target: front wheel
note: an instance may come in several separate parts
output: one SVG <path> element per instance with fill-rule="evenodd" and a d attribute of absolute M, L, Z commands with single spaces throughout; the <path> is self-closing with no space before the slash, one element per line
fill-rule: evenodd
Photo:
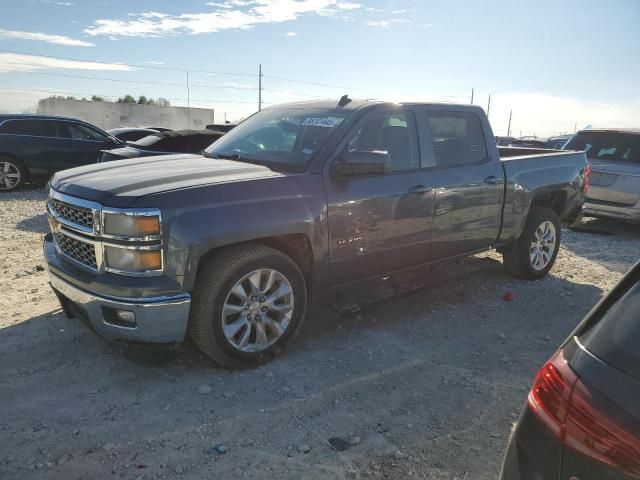
<path fill-rule="evenodd" d="M 17 189 L 24 184 L 27 176 L 27 170 L 21 161 L 12 158 L 0 156 L 0 191 L 12 191 Z"/>
<path fill-rule="evenodd" d="M 268 247 L 255 245 L 230 248 L 222 252 L 205 263 L 199 271 L 192 299 L 190 319 L 190 335 L 202 352 L 217 363 L 230 368 L 247 368 L 267 362 L 283 350 L 287 342 L 298 329 L 306 312 L 307 294 L 304 277 L 295 262 L 282 252 Z"/>
<path fill-rule="evenodd" d="M 555 262 L 560 246 L 561 229 L 559 219 L 553 210 L 545 207 L 532 207 L 522 234 L 514 245 L 503 252 L 503 260 L 508 271 L 515 276 L 529 280 L 534 280 L 544 277 L 552 267 Z"/>

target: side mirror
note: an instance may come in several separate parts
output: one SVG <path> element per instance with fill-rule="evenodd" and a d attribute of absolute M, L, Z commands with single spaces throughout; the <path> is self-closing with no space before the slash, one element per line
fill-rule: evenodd
<path fill-rule="evenodd" d="M 338 162 L 334 163 L 332 170 L 333 175 L 341 178 L 345 178 L 357 176 L 376 175 L 384 174 L 390 172 L 390 158 L 387 152 L 377 150 L 375 151 L 362 151 L 344 152 Z"/>

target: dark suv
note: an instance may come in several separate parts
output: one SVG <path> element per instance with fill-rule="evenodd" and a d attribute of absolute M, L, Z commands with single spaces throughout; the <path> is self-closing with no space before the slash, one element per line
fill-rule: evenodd
<path fill-rule="evenodd" d="M 101 150 L 121 145 L 120 141 L 95 126 L 76 119 L 52 116 L 15 114 L 17 115 L 0 115 L 0 191 L 14 190 L 28 181 L 46 181 L 54 172 L 96 162 Z"/>

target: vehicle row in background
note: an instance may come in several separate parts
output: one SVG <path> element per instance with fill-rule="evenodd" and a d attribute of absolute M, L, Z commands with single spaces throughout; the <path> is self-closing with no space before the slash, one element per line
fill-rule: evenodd
<path fill-rule="evenodd" d="M 545 149 L 553 149 L 557 150 L 561 149 L 566 142 L 571 138 L 571 135 L 558 135 L 546 138 L 542 138 L 533 136 L 526 136 L 518 138 L 507 136 L 495 136 L 497 146 L 508 146 Z"/>
<path fill-rule="evenodd" d="M 134 142 L 127 142 L 127 144 L 118 148 L 104 150 L 99 158 L 99 162 L 109 161 L 159 155 L 178 153 L 201 153 L 214 142 L 225 134 L 225 132 L 206 130 L 183 130 L 177 131 L 156 132 L 146 136 Z"/>
<path fill-rule="evenodd" d="M 13 115 L 0 115 L 0 190 L 5 191 L 14 190 L 28 181 L 44 183 L 54 172 L 96 162 L 101 150 L 121 146 L 123 142 L 91 124 L 76 119 L 54 116 L 32 115 L 19 114 Z"/>
<path fill-rule="evenodd" d="M 27 182 L 44 184 L 52 174 L 59 171 L 102 161 L 172 153 L 197 153 L 202 151 L 223 135 L 225 131 L 204 130 L 200 131 L 172 131 L 163 127 L 119 128 L 106 131 L 79 119 L 54 116 L 18 114 L 2 114 L 0 118 L 0 191 L 10 191 L 18 188 Z M 112 154 L 105 153 L 113 150 Z M 228 129 L 234 126 L 227 125 Z"/>

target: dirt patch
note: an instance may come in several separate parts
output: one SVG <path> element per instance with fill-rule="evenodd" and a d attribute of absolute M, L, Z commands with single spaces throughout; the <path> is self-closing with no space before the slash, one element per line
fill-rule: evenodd
<path fill-rule="evenodd" d="M 640 252 L 640 229 L 597 221 L 584 222 L 592 229 L 607 228 L 614 235 L 595 235 L 563 230 L 564 244 L 552 273 L 542 281 L 526 282 L 507 277 L 496 255 L 487 255 L 424 272 L 422 277 L 381 282 L 315 304 L 300 334 L 283 356 L 267 366 L 237 373 L 214 367 L 188 343 L 175 352 L 112 348 L 76 321 L 63 318 L 42 270 L 41 241 L 47 229 L 42 189 L 0 196 L 0 385 L 0 478 L 126 478 L 367 478 L 494 479 L 498 473 L 509 432 L 522 406 L 533 374 L 604 292 L 612 287 Z"/>

